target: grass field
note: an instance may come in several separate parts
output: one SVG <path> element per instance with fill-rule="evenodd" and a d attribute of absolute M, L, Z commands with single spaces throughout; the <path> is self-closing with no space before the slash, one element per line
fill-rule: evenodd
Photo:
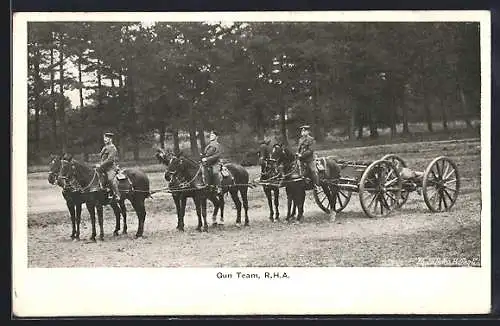
<path fill-rule="evenodd" d="M 480 266 L 480 215 L 481 211 L 480 156 L 480 139 L 459 140 L 461 141 L 406 143 L 368 147 L 327 149 L 318 152 L 319 156 L 332 155 L 342 159 L 375 160 L 389 153 L 396 153 L 405 159 L 411 168 L 422 170 L 437 156 L 445 155 L 456 161 L 461 177 L 461 191 L 457 203 L 449 213 L 431 213 L 418 193 L 412 193 L 404 207 L 385 218 L 371 219 L 365 216 L 355 193 L 347 207 L 333 222 L 316 205 L 310 191 L 307 195 L 304 222 L 300 224 L 272 223 L 268 220 L 269 211 L 262 188 L 249 189 L 250 227 L 240 228 L 235 227 L 235 210 L 230 199 L 226 200 L 225 227 L 210 228 L 206 234 L 195 231 L 197 220 L 193 203 L 189 201 L 185 221 L 187 230 L 183 233 L 175 231 L 176 219 L 174 204 L 168 193 L 158 193 L 146 202 L 147 213 L 144 238 L 135 240 L 133 236 L 137 228 L 137 219 L 129 204 L 128 235 L 112 236 L 114 218 L 110 207 L 105 207 L 105 241 L 94 243 L 86 241 L 90 234 L 90 223 L 87 210 L 82 210 L 82 241 L 70 241 L 71 227 L 69 216 L 59 188 L 48 184 L 46 172 L 36 172 L 28 174 L 28 263 L 30 267 L 172 267 L 176 266 L 205 267 L 228 266 L 232 267 L 297 266 Z M 151 189 L 159 189 L 165 187 L 161 165 L 156 164 L 141 166 L 151 179 Z M 286 214 L 284 190 L 280 196 L 281 217 Z M 258 177 L 258 168 L 248 167 L 252 179 Z M 209 217 L 213 208 L 209 204 Z"/>

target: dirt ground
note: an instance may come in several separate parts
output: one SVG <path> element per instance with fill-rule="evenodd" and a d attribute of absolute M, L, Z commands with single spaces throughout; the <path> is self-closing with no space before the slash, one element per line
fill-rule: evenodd
<path fill-rule="evenodd" d="M 91 232 L 88 212 L 84 208 L 82 214 L 81 241 L 70 240 L 71 223 L 60 189 L 48 184 L 46 172 L 29 173 L 28 178 L 28 267 L 193 267 L 338 266 L 480 266 L 480 223 L 481 201 L 480 168 L 480 140 L 408 144 L 322 151 L 317 155 L 332 155 L 341 159 L 374 160 L 388 153 L 396 153 L 406 160 L 410 167 L 422 171 L 433 158 L 444 154 L 456 162 L 461 176 L 461 190 L 457 203 L 449 213 L 431 213 L 418 193 L 412 193 L 403 208 L 384 218 L 371 219 L 364 215 L 357 194 L 353 195 L 347 208 L 332 220 L 316 206 L 311 191 L 307 194 L 304 222 L 300 224 L 272 223 L 268 220 L 269 213 L 264 194 L 260 187 L 249 190 L 249 208 L 250 226 L 238 228 L 234 225 L 236 212 L 229 196 L 226 201 L 225 226 L 210 229 L 205 233 L 196 232 L 197 220 L 193 205 L 190 200 L 185 218 L 186 232 L 175 231 L 176 221 L 175 209 L 170 194 L 159 192 L 146 202 L 147 213 L 144 239 L 133 239 L 137 226 L 137 218 L 128 202 L 128 235 L 113 237 L 114 217 L 110 207 L 105 207 L 105 241 L 87 242 Z M 162 171 L 148 172 L 153 190 L 166 187 Z M 283 218 L 286 214 L 286 198 L 283 190 L 280 195 L 280 213 Z M 257 167 L 249 167 L 251 178 L 258 178 Z M 148 171 L 156 170 L 150 166 L 142 168 Z M 209 205 L 209 218 L 213 209 Z"/>

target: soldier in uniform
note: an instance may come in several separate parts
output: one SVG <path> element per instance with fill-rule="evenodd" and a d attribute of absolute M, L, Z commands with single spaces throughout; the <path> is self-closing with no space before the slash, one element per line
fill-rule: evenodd
<path fill-rule="evenodd" d="M 270 139 L 263 138 L 260 143 L 258 154 L 259 156 L 259 162 L 261 166 L 261 173 L 265 172 L 264 171 L 265 164 L 265 160 L 269 158 L 271 154 L 272 149 L 270 145 Z"/>
<path fill-rule="evenodd" d="M 213 130 L 209 137 L 209 143 L 206 147 L 203 154 L 202 163 L 205 168 L 205 176 L 207 176 L 206 180 L 207 184 L 214 186 L 220 185 L 219 175 L 218 171 L 220 170 L 221 147 L 217 139 L 217 135 Z M 219 188 L 219 192 L 221 191 Z"/>
<path fill-rule="evenodd" d="M 299 140 L 297 156 L 301 162 L 305 164 L 313 182 L 314 185 L 319 185 L 319 178 L 315 167 L 314 160 L 314 152 L 313 148 L 314 144 L 314 139 L 310 134 L 310 126 L 304 125 L 299 128 L 301 131 L 301 136 Z"/>
<path fill-rule="evenodd" d="M 96 167 L 100 172 L 106 174 L 108 184 L 109 184 L 112 191 L 112 200 L 118 200 L 120 193 L 118 187 L 118 183 L 115 177 L 116 175 L 116 164 L 118 160 L 118 153 L 117 149 L 113 143 L 114 134 L 110 132 L 106 132 L 103 139 L 105 144 L 102 149 L 100 153 L 101 162 Z"/>

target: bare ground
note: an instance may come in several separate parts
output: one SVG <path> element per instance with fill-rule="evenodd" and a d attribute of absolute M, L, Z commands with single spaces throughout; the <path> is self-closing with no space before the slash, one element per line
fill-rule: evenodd
<path fill-rule="evenodd" d="M 333 221 L 315 205 L 311 192 L 306 199 L 304 222 L 300 224 L 272 223 L 268 220 L 267 202 L 261 188 L 249 189 L 249 208 L 250 227 L 235 227 L 235 210 L 229 198 L 226 202 L 225 225 L 210 229 L 208 233 L 195 232 L 197 221 L 193 204 L 189 202 L 185 220 L 187 230 L 183 233 L 175 231 L 176 221 L 175 209 L 169 193 L 158 193 L 146 202 L 147 215 L 144 238 L 135 240 L 133 236 L 137 228 L 137 219 L 129 204 L 128 235 L 112 236 L 114 218 L 110 207 L 105 207 L 105 241 L 94 243 L 85 240 L 90 236 L 90 222 L 85 207 L 82 214 L 81 241 L 72 241 L 69 216 L 59 189 L 46 183 L 46 173 L 30 173 L 28 183 L 28 267 L 211 267 L 226 266 L 231 267 L 250 266 L 254 267 L 275 266 L 480 266 L 480 214 L 481 210 L 480 175 L 480 147 L 477 141 L 406 144 L 369 148 L 345 149 L 322 151 L 320 155 L 334 155 L 343 159 L 373 160 L 387 153 L 398 153 L 405 159 L 410 167 L 421 170 L 435 157 L 445 154 L 456 161 L 462 179 L 460 196 L 452 211 L 444 213 L 431 213 L 418 193 L 412 193 L 404 207 L 385 218 L 371 219 L 365 216 L 355 193 L 346 209 Z M 165 187 L 162 172 L 148 172 L 154 190 Z M 286 214 L 284 190 L 280 195 L 280 211 L 282 218 Z M 257 169 L 250 167 L 251 178 L 257 178 Z"/>

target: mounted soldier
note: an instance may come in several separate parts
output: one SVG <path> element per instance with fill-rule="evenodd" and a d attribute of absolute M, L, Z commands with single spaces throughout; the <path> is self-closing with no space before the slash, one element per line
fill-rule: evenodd
<path fill-rule="evenodd" d="M 203 153 L 202 163 L 204 167 L 204 175 L 205 183 L 211 186 L 216 187 L 221 184 L 219 173 L 221 169 L 221 160 L 220 162 L 222 152 L 220 144 L 219 144 L 217 135 L 213 130 L 209 137 L 209 143 L 206 147 Z M 221 193 L 221 189 L 219 187 L 218 192 Z"/>
<path fill-rule="evenodd" d="M 299 128 L 301 132 L 301 136 L 299 140 L 298 147 L 297 156 L 301 162 L 306 166 L 307 171 L 305 175 L 309 175 L 314 185 L 319 185 L 319 179 L 314 162 L 315 161 L 314 152 L 314 146 L 315 140 L 310 134 L 310 125 L 304 125 Z"/>
<path fill-rule="evenodd" d="M 105 132 L 103 139 L 105 144 L 102 149 L 100 153 L 100 164 L 96 165 L 97 170 L 105 175 L 107 179 L 107 184 L 110 186 L 111 192 L 110 200 L 119 201 L 120 194 L 118 186 L 118 182 L 115 177 L 117 172 L 118 152 L 116 147 L 113 143 L 114 134 L 110 132 Z"/>

